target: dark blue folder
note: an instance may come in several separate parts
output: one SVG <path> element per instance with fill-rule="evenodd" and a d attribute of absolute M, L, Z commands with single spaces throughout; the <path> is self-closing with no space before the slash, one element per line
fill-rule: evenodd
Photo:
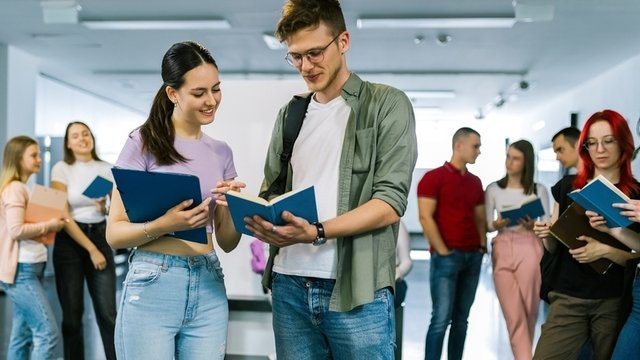
<path fill-rule="evenodd" d="M 103 177 L 98 175 L 89 185 L 82 194 L 88 197 L 93 199 L 97 199 L 105 197 L 106 195 L 110 193 L 113 187 L 113 183 L 109 180 Z"/>
<path fill-rule="evenodd" d="M 160 172 L 152 172 L 119 168 L 113 167 L 112 172 L 130 222 L 139 223 L 153 220 L 165 214 L 167 210 L 188 199 L 194 199 L 193 204 L 188 208 L 193 208 L 202 202 L 200 186 L 198 177 L 187 174 Z M 179 231 L 169 235 L 182 239 L 204 244 L 208 241 L 205 227 L 196 229 Z"/>

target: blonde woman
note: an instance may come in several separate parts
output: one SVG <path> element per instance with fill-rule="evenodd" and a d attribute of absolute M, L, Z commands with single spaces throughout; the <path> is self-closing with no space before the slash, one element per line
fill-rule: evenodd
<path fill-rule="evenodd" d="M 12 301 L 14 305 L 11 336 L 7 353 L 7 359 L 54 359 L 59 332 L 55 322 L 55 318 L 42 283 L 47 254 L 47 248 L 42 242 L 49 232 L 58 232 L 66 222 L 60 218 L 53 218 L 45 222 L 33 223 L 25 223 L 24 216 L 29 197 L 29 191 L 26 184 L 29 177 L 40 170 L 41 162 L 38 144 L 34 139 L 26 136 L 18 136 L 9 140 L 5 146 L 3 160 L 2 172 L 0 176 L 0 285 Z"/>

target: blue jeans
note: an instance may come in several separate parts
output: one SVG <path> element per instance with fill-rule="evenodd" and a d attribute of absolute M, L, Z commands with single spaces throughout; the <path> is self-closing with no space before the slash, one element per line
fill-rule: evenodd
<path fill-rule="evenodd" d="M 107 260 L 107 267 L 102 270 L 96 270 L 87 251 L 71 238 L 69 234 L 63 230 L 57 233 L 53 254 L 53 263 L 55 271 L 57 292 L 62 311 L 62 330 L 65 359 L 84 359 L 83 315 L 84 311 L 84 286 L 86 281 L 100 332 L 106 359 L 111 360 L 116 360 L 114 340 L 114 333 L 116 314 L 116 278 L 113 252 L 105 238 L 106 222 L 94 224 L 78 223 L 79 227 L 96 246 Z"/>
<path fill-rule="evenodd" d="M 627 360 L 640 358 L 640 285 L 640 278 L 636 277 L 634 281 L 632 296 L 633 296 L 633 303 L 631 312 L 624 325 L 618 337 L 616 345 L 611 360 Z"/>
<path fill-rule="evenodd" d="M 393 295 L 388 288 L 376 290 L 373 302 L 359 306 L 348 312 L 335 312 L 329 310 L 330 297 L 336 281 L 329 279 L 308 278 L 274 273 L 272 287 L 273 325 L 276 343 L 277 360 L 321 360 L 330 359 L 361 360 L 394 359 L 395 329 Z"/>
<path fill-rule="evenodd" d="M 448 358 L 458 360 L 462 358 L 468 324 L 467 319 L 474 300 L 479 279 L 483 254 L 477 251 L 464 251 L 452 250 L 451 255 L 441 256 L 434 252 L 431 257 L 430 264 L 430 286 L 432 302 L 432 315 L 426 338 L 425 360 L 440 360 L 446 331 L 450 324 L 448 348 Z"/>
<path fill-rule="evenodd" d="M 136 250 L 131 254 L 129 271 L 123 285 L 122 296 L 116 322 L 115 338 L 117 358 L 121 360 L 136 359 L 170 360 L 174 359 L 223 359 L 225 354 L 228 319 L 228 305 L 221 267 L 217 255 L 213 252 L 199 256 L 176 256 Z"/>
<path fill-rule="evenodd" d="M 7 353 L 7 359 L 12 360 L 30 359 L 30 353 L 32 359 L 54 359 L 56 346 L 59 338 L 59 334 L 54 314 L 48 300 L 42 283 L 45 263 L 18 263 L 17 273 L 14 284 L 0 283 L 2 287 L 13 302 L 14 308 L 11 336 Z"/>

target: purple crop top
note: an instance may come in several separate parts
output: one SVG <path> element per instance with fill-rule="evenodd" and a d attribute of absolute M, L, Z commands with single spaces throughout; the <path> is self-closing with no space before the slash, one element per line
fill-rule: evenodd
<path fill-rule="evenodd" d="M 211 197 L 211 191 L 218 181 L 234 179 L 237 175 L 233 160 L 232 150 L 225 142 L 216 140 L 205 134 L 198 140 L 189 140 L 176 137 L 174 141 L 174 148 L 190 161 L 168 165 L 158 165 L 154 156 L 147 152 L 142 153 L 142 144 L 139 129 L 135 129 L 129 136 L 116 162 L 115 166 L 122 168 L 151 171 L 182 173 L 195 175 L 199 178 L 202 198 Z M 207 228 L 207 233 L 212 233 L 213 211 L 216 203 L 212 201 L 210 205 L 210 216 Z"/>

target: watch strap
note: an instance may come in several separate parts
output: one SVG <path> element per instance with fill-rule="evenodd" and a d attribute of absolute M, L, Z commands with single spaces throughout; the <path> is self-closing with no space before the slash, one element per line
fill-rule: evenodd
<path fill-rule="evenodd" d="M 315 239 L 312 244 L 315 246 L 323 245 L 326 241 L 327 240 L 325 234 L 324 228 L 321 222 L 315 222 L 311 224 L 315 226 L 317 230 L 317 234 Z"/>

